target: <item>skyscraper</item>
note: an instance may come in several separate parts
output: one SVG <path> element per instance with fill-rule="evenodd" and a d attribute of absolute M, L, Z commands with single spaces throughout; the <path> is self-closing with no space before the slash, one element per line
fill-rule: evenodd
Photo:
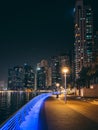
<path fill-rule="evenodd" d="M 51 66 L 50 64 L 52 72 L 51 74 L 52 78 L 52 86 L 55 87 L 56 86 L 56 82 L 57 83 L 61 84 L 61 79 L 60 66 L 60 61 L 58 56 L 55 56 L 51 58 Z"/>
<path fill-rule="evenodd" d="M 34 89 L 34 82 L 35 76 L 34 71 L 32 66 L 27 64 L 24 64 L 23 68 L 24 70 L 24 76 L 23 83 L 25 88 L 30 89 Z"/>
<path fill-rule="evenodd" d="M 65 54 L 62 54 L 58 56 L 51 57 L 51 66 L 50 64 L 51 68 L 51 74 L 52 80 L 51 78 L 52 84 L 52 86 L 55 87 L 58 82 L 61 86 L 64 86 L 64 76 L 63 76 L 61 71 L 63 67 L 66 67 L 64 66 L 69 67 L 70 67 L 70 59 L 68 54 L 67 53 L 63 53 Z"/>
<path fill-rule="evenodd" d="M 17 90 L 23 89 L 22 90 L 30 88 L 28 89 L 34 89 L 34 80 L 35 76 L 34 78 L 34 72 L 32 66 L 25 64 L 23 65 L 25 66 L 14 66 L 13 68 L 9 69 L 8 70 L 8 89 Z"/>
<path fill-rule="evenodd" d="M 47 60 L 43 60 L 45 59 L 41 60 L 41 62 L 37 64 L 37 68 L 36 72 L 37 78 L 36 76 L 37 79 L 36 84 L 38 89 L 47 89 L 48 87 L 48 64 Z"/>
<path fill-rule="evenodd" d="M 94 44 L 93 31 L 93 13 L 91 7 L 88 5 L 84 7 L 85 22 L 84 35 L 85 40 L 84 45 L 84 66 L 90 66 L 92 64 L 93 58 L 93 53 L 94 49 L 93 51 Z"/>
<path fill-rule="evenodd" d="M 23 71 L 24 73 L 23 68 L 22 66 L 14 66 L 13 68 L 9 69 L 8 70 L 8 89 L 18 90 L 19 89 L 23 89 L 23 81 L 24 75 Z"/>
<path fill-rule="evenodd" d="M 46 89 L 46 74 L 45 67 L 39 67 L 41 68 L 37 68 L 37 89 Z"/>
<path fill-rule="evenodd" d="M 97 30 L 94 38 L 95 47 L 94 45 L 95 49 L 94 47 L 95 53 L 94 52 L 95 57 L 95 64 L 97 64 L 98 66 L 98 32 Z"/>
<path fill-rule="evenodd" d="M 92 7 L 91 9 L 90 5 L 84 4 L 84 1 L 82 0 L 76 0 L 75 9 L 75 20 L 74 18 L 75 26 L 75 44 L 74 42 L 75 50 L 75 76 L 77 80 L 79 77 L 79 72 L 81 71 L 83 66 L 85 67 L 86 65 L 86 67 L 91 65 L 93 60 L 93 43 L 94 45 L 93 38 L 93 18 Z"/>

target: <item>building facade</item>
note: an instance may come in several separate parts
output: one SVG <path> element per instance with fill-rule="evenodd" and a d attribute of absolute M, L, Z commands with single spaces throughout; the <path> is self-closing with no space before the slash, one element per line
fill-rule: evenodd
<path fill-rule="evenodd" d="M 10 69 L 8 69 L 8 89 L 13 90 L 19 90 L 30 89 L 34 89 L 34 77 L 35 79 L 34 75 L 35 76 L 32 66 L 26 65 L 28 64 L 24 64 L 24 66 L 16 66 Z"/>
<path fill-rule="evenodd" d="M 75 51 L 75 76 L 77 80 L 79 77 L 79 73 L 82 69 L 83 65 L 85 68 L 86 66 L 90 66 L 92 64 L 93 60 L 93 48 L 94 44 L 93 35 L 93 14 L 91 6 L 87 5 L 87 2 L 85 5 L 83 0 L 76 0 L 75 9 L 75 17 L 74 21 L 75 25 L 75 41 L 74 45 Z"/>
<path fill-rule="evenodd" d="M 95 59 L 95 64 L 97 64 L 98 66 L 98 31 L 96 31 L 96 33 L 94 37 L 94 41 L 95 45 L 94 47 L 95 53 L 94 52 L 95 57 L 94 61 Z"/>
<path fill-rule="evenodd" d="M 51 58 L 51 78 L 52 86 L 55 87 L 58 82 L 59 84 L 59 85 L 64 87 L 64 81 L 65 83 L 64 75 L 62 73 L 62 68 L 65 67 L 65 66 L 70 68 L 70 59 L 68 54 L 66 53 L 62 54 L 58 56 L 55 56 Z"/>
<path fill-rule="evenodd" d="M 23 86 L 23 82 L 24 74 L 23 67 L 21 66 L 16 66 L 10 69 L 8 69 L 8 89 L 11 89 L 16 90 L 21 88 L 22 90 Z"/>
<path fill-rule="evenodd" d="M 7 90 L 7 83 L 6 85 L 5 81 L 0 81 L 0 90 Z"/>
<path fill-rule="evenodd" d="M 41 89 L 46 89 L 46 74 L 45 67 L 39 67 L 41 68 L 37 68 L 37 89 L 41 90 L 39 89 L 43 90 Z"/>
<path fill-rule="evenodd" d="M 49 84 L 49 78 L 48 73 L 49 75 L 48 70 L 49 67 L 48 66 L 48 61 L 43 59 L 42 61 L 41 59 L 41 62 L 37 64 L 36 75 L 36 88 L 39 89 L 47 89 Z"/>
<path fill-rule="evenodd" d="M 35 83 L 35 74 L 32 66 L 28 65 L 29 64 L 24 64 L 24 75 L 23 84 L 24 88 L 30 89 L 34 89 Z"/>
<path fill-rule="evenodd" d="M 60 65 L 60 61 L 58 56 L 55 56 L 51 58 L 51 69 L 52 73 L 51 74 L 52 82 L 52 86 L 55 87 L 56 86 L 56 82 L 57 83 L 61 84 L 62 80 L 61 82 L 61 76 L 60 67 L 61 69 Z"/>

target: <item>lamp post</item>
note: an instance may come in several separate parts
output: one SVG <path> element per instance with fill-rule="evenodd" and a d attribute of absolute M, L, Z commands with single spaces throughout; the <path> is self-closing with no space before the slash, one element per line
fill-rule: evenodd
<path fill-rule="evenodd" d="M 56 83 L 57 91 L 57 99 L 59 97 L 58 94 L 58 87 L 61 85 L 58 83 Z"/>
<path fill-rule="evenodd" d="M 65 80 L 65 103 L 66 101 L 66 75 L 69 71 L 68 67 L 64 67 L 63 69 L 62 67 L 62 73 L 64 74 Z"/>

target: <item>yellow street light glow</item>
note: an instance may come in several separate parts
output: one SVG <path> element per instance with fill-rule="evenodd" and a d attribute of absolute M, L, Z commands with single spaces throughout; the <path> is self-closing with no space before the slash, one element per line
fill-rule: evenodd
<path fill-rule="evenodd" d="M 62 69 L 62 73 L 64 73 L 64 74 L 69 72 L 69 71 L 68 67 L 63 67 Z"/>
<path fill-rule="evenodd" d="M 58 83 L 56 83 L 56 86 L 59 87 L 61 85 Z"/>

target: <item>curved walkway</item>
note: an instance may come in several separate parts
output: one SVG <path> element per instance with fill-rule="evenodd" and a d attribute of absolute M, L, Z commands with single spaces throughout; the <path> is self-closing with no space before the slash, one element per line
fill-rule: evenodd
<path fill-rule="evenodd" d="M 80 98 L 72 97 L 73 96 L 67 97 L 67 101 L 65 104 L 64 99 L 64 95 L 59 95 L 59 97 L 58 99 L 56 95 L 52 95 L 51 93 L 47 94 L 43 94 L 36 97 L 27 104 L 21 109 L 11 118 L 6 122 L 5 123 L 1 129 L 0 127 L 0 130 L 98 130 L 98 104 L 92 104 L 92 102 L 94 99 Z M 22 122 L 20 122 L 20 125 L 19 125 L 19 121 L 20 121 L 22 120 Z M 25 107 L 26 109 L 28 111 L 25 111 Z M 98 100 L 95 100 L 97 102 Z"/>
<path fill-rule="evenodd" d="M 86 102 L 81 100 L 78 100 L 68 99 L 66 104 L 63 99 L 62 101 L 61 98 L 58 98 L 58 99 L 52 96 L 53 97 L 48 98 L 44 103 L 41 108 L 40 113 L 39 123 L 38 130 L 98 130 L 98 105 L 91 104 L 90 102 Z"/>

